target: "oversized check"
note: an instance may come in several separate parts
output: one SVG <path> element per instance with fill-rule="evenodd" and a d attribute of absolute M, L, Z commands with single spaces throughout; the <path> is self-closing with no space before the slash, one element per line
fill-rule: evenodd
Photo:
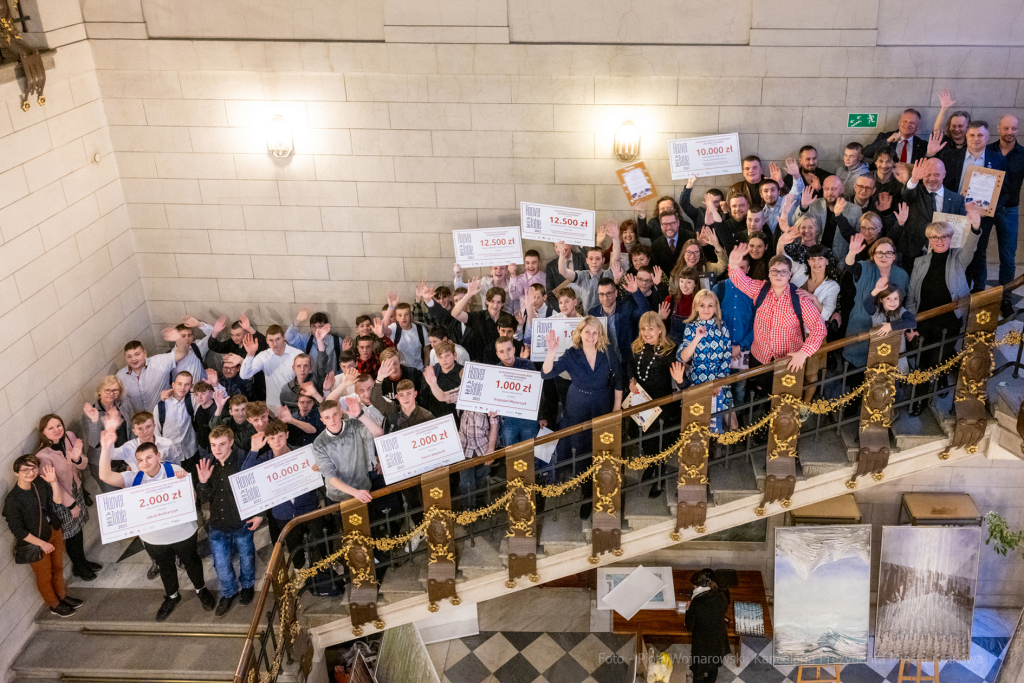
<path fill-rule="evenodd" d="M 102 544 L 105 544 L 197 520 L 193 486 L 190 475 L 181 479 L 175 478 L 165 479 L 96 496 Z"/>
<path fill-rule="evenodd" d="M 540 241 L 553 242 L 563 241 L 569 244 L 583 246 L 595 246 L 596 215 L 594 211 L 521 202 L 521 218 L 522 238 Z"/>
<path fill-rule="evenodd" d="M 577 317 L 573 318 L 533 318 L 531 349 L 531 357 L 537 361 L 543 361 L 547 356 L 546 334 L 551 330 L 555 331 L 559 339 L 559 348 L 555 360 L 559 359 L 566 349 L 572 345 L 572 333 L 583 318 Z M 607 332 L 607 317 L 598 317 L 602 324 Z"/>
<path fill-rule="evenodd" d="M 256 466 L 229 476 L 229 481 L 241 519 L 247 519 L 283 502 L 320 487 L 324 482 L 323 477 L 311 468 L 316 464 L 311 444 L 279 457 L 274 457 Z"/>
<path fill-rule="evenodd" d="M 737 133 L 669 141 L 669 157 L 672 180 L 686 179 L 692 176 L 702 177 L 740 173 L 742 166 Z"/>
<path fill-rule="evenodd" d="M 538 414 L 543 382 L 540 372 L 506 367 L 502 365 L 488 365 L 471 362 L 465 365 L 456 408 L 460 410 L 467 410 L 485 413 L 494 412 L 502 416 L 535 420 Z"/>
<path fill-rule="evenodd" d="M 463 268 L 514 264 L 520 264 L 524 262 L 519 226 L 463 230 L 453 230 L 456 261 Z"/>
<path fill-rule="evenodd" d="M 451 464 L 464 459 L 464 455 L 459 438 L 458 429 L 453 416 L 449 414 L 443 417 L 400 430 L 374 439 L 378 458 L 385 481 L 389 485 L 425 473 L 438 467 Z"/>

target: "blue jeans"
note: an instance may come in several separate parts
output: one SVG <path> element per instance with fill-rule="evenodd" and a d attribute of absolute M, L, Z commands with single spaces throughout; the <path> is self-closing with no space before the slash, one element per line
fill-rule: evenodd
<path fill-rule="evenodd" d="M 537 421 L 520 418 L 501 417 L 501 429 L 500 433 L 504 446 L 510 446 L 536 437 L 539 430 L 539 426 Z"/>
<path fill-rule="evenodd" d="M 232 597 L 238 593 L 240 588 L 254 588 L 256 573 L 256 562 L 253 532 L 244 527 L 238 531 L 230 532 L 208 529 L 208 534 L 216 572 L 220 583 L 222 597 Z M 236 577 L 232 558 L 237 553 L 239 560 L 239 576 Z"/>
<path fill-rule="evenodd" d="M 993 227 L 995 228 L 999 259 L 998 283 L 1002 285 L 1011 281 L 1014 277 L 1018 230 L 1018 207 L 998 207 L 992 218 L 983 217 L 977 249 L 972 261 L 967 270 L 967 275 L 972 284 L 972 291 L 983 291 L 987 285 L 987 246 Z"/>

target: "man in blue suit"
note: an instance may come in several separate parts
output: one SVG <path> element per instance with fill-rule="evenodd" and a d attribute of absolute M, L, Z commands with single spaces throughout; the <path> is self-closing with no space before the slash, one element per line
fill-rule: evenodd
<path fill-rule="evenodd" d="M 925 230 L 932 221 L 932 216 L 936 211 L 958 215 L 966 215 L 966 205 L 963 197 L 955 192 L 944 187 L 943 182 L 946 175 L 946 168 L 942 161 L 936 158 L 915 161 L 911 177 L 902 191 L 903 200 L 909 206 L 909 215 L 906 223 L 896 236 L 895 241 L 903 269 L 910 273 L 913 267 L 913 261 L 922 254 L 927 243 Z"/>
<path fill-rule="evenodd" d="M 934 156 L 943 162 L 947 170 L 943 185 L 947 190 L 958 193 L 963 191 L 962 185 L 972 165 L 1006 172 L 1006 159 L 999 151 L 987 148 L 989 137 L 988 123 L 982 120 L 974 120 L 969 124 L 966 134 L 966 145 L 958 149 L 934 139 L 929 141 L 928 152 L 929 156 Z M 986 289 L 987 277 L 987 261 L 986 256 L 988 240 L 995 223 L 992 217 L 983 216 L 981 226 L 982 233 L 973 259 L 966 272 L 973 293 Z"/>
<path fill-rule="evenodd" d="M 589 309 L 588 315 L 607 318 L 607 331 L 609 339 L 609 345 L 613 347 L 622 363 L 621 376 L 627 376 L 632 362 L 631 344 L 639 335 L 639 320 L 643 313 L 651 309 L 646 297 L 639 292 L 638 284 L 633 276 L 627 276 L 626 286 L 629 296 L 621 300 L 617 299 L 618 291 L 615 281 L 610 278 L 602 278 L 598 285 L 598 294 L 599 304 Z"/>

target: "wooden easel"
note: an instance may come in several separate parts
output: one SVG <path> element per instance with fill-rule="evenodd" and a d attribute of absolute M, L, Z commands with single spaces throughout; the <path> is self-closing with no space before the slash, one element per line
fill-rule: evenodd
<path fill-rule="evenodd" d="M 933 667 L 933 675 L 929 676 L 922 675 L 922 660 L 912 660 L 916 662 L 916 675 L 904 675 L 905 666 L 910 660 L 901 659 L 897 683 L 902 683 L 912 681 L 919 683 L 923 681 L 928 681 L 932 683 L 939 683 L 939 661 L 932 661 Z"/>
<path fill-rule="evenodd" d="M 841 683 L 840 676 L 842 665 L 836 664 L 834 665 L 799 665 L 798 670 L 797 683 Z M 821 677 L 821 668 L 833 667 L 835 672 L 834 677 Z M 814 677 L 804 677 L 804 671 L 814 669 L 816 673 Z"/>

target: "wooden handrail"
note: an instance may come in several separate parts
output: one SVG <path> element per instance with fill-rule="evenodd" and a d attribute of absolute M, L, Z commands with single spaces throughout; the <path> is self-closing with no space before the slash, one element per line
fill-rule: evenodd
<path fill-rule="evenodd" d="M 234 678 L 234 683 L 246 683 L 243 679 L 259 628 L 259 623 L 272 583 L 273 573 L 281 557 L 284 540 L 292 529 L 307 521 L 336 512 L 342 513 L 360 504 L 354 499 L 321 508 L 292 519 L 283 528 L 275 545 L 265 575 L 265 580 L 257 599 L 253 617 Z M 694 387 L 620 411 L 622 417 L 628 417 L 655 407 L 682 400 Z M 718 379 L 710 383 L 712 388 L 716 389 L 772 371 L 774 365 L 767 364 Z M 547 444 L 562 438 L 591 429 L 592 421 L 587 421 L 535 439 L 535 445 Z M 449 466 L 450 472 L 458 472 L 506 456 L 504 448 L 491 453 L 462 461 Z M 375 499 L 420 485 L 420 478 L 416 477 L 384 487 L 371 493 Z M 917 315 L 918 322 L 932 318 L 955 310 L 970 300 L 969 296 Z M 870 330 L 851 337 L 822 345 L 818 352 L 828 352 L 870 339 Z M 1024 273 L 1006 285 L 997 286 L 1005 293 L 1024 285 Z M 699 389 L 706 390 L 709 383 L 701 384 Z"/>

